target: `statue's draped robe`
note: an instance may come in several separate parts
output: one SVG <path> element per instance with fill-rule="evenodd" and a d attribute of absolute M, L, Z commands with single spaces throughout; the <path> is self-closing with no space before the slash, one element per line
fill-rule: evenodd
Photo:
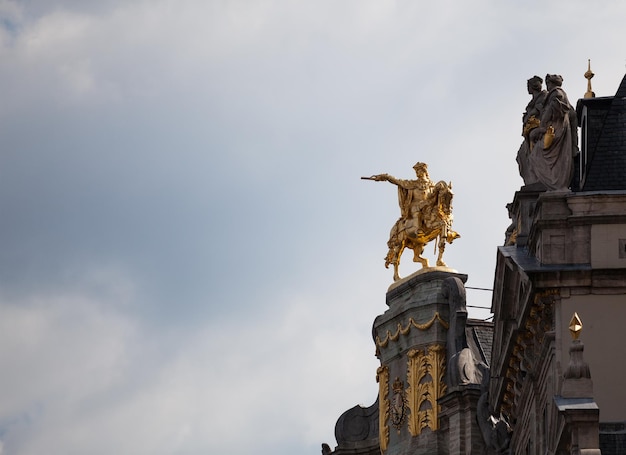
<path fill-rule="evenodd" d="M 416 182 L 406 181 L 402 181 L 403 186 L 399 185 L 397 186 L 398 190 L 398 200 L 401 213 L 400 217 L 405 219 L 410 217 L 410 208 L 413 201 L 413 192 L 411 187 L 417 188 Z"/>
<path fill-rule="evenodd" d="M 389 250 L 385 258 L 385 266 L 394 265 L 394 281 L 399 280 L 398 269 L 402 252 L 406 247 L 414 251 L 413 261 L 421 263 L 423 267 L 429 267 L 429 261 L 421 256 L 425 245 L 439 236 L 437 266 L 445 266 L 442 257 L 445 246 L 445 242 L 450 243 L 460 235 L 449 229 L 452 221 L 451 209 L 452 194 L 451 187 L 443 181 L 434 184 L 427 176 L 420 178 L 418 174 L 418 180 L 403 180 L 390 176 L 385 176 L 386 180 L 398 186 L 398 200 L 400 207 L 401 215 L 392 228 L 389 239 L 387 243 Z"/>
<path fill-rule="evenodd" d="M 578 153 L 577 138 L 577 125 L 576 112 L 570 104 L 565 93 L 559 86 L 549 92 L 545 102 L 545 106 L 541 116 L 541 127 L 546 128 L 550 126 L 554 127 L 554 139 L 551 145 L 544 149 L 544 138 L 537 140 L 530 155 L 530 163 L 539 182 L 543 183 L 548 190 L 564 190 L 568 188 L 573 175 L 573 158 Z"/>
<path fill-rule="evenodd" d="M 431 181 L 413 180 L 404 180 L 398 179 L 396 182 L 398 189 L 398 200 L 401 212 L 401 216 L 392 229 L 391 238 L 403 229 L 407 230 L 409 235 L 415 235 L 420 228 L 421 221 L 419 218 L 419 212 L 422 207 L 418 207 L 419 203 L 425 200 L 432 191 L 434 185 Z"/>
<path fill-rule="evenodd" d="M 517 159 L 520 175 L 527 186 L 538 181 L 537 177 L 530 163 L 530 154 L 532 146 L 528 136 L 529 133 L 524 134 L 524 130 L 529 129 L 529 120 L 533 117 L 539 120 L 541 111 L 543 109 L 547 93 L 544 89 L 542 91 L 534 93 L 530 102 L 529 102 L 523 115 L 523 124 L 522 133 L 524 140 L 522 143 L 518 152 Z"/>

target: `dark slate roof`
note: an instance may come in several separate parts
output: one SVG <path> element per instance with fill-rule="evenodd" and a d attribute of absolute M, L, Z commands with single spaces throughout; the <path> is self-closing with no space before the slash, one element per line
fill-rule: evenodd
<path fill-rule="evenodd" d="M 467 319 L 466 332 L 468 339 L 468 344 L 475 353 L 477 349 L 483 359 L 481 360 L 490 366 L 493 340 L 493 323 L 481 320 L 473 319 Z"/>
<path fill-rule="evenodd" d="M 590 145 L 593 149 L 590 163 L 588 165 L 587 177 L 583 189 L 585 191 L 614 190 L 626 189 L 626 75 L 612 100 L 598 136 L 596 146 Z M 588 103 L 589 109 L 593 109 L 593 100 Z"/>
<path fill-rule="evenodd" d="M 626 453 L 626 426 L 625 422 L 607 423 L 600 422 L 600 438 L 599 436 L 600 447 L 602 455 L 622 455 Z"/>

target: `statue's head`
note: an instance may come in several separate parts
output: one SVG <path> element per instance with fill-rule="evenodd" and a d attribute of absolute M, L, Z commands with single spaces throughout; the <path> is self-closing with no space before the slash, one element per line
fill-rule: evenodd
<path fill-rule="evenodd" d="M 546 78 L 546 84 L 549 89 L 554 87 L 558 87 L 562 86 L 563 80 L 562 76 L 554 74 L 552 75 L 547 73 Z"/>
<path fill-rule="evenodd" d="M 417 162 L 413 167 L 417 175 L 418 174 L 428 174 L 427 165 L 427 164 L 421 162 Z"/>
<path fill-rule="evenodd" d="M 527 81 L 527 85 L 529 93 L 531 93 L 534 91 L 541 91 L 542 87 L 543 79 L 538 76 L 535 75 Z"/>

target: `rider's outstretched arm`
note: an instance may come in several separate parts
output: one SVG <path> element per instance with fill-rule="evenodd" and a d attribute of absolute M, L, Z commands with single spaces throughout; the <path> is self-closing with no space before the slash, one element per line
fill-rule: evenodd
<path fill-rule="evenodd" d="M 390 175 L 386 174 L 384 175 L 387 177 L 386 180 L 393 184 L 400 186 L 402 186 L 402 180 Z"/>
<path fill-rule="evenodd" d="M 411 189 L 414 185 L 414 181 L 399 179 L 391 175 L 385 173 L 383 174 L 377 174 L 370 177 L 361 177 L 361 179 L 379 181 L 387 181 L 393 184 L 401 187 L 407 189 Z"/>

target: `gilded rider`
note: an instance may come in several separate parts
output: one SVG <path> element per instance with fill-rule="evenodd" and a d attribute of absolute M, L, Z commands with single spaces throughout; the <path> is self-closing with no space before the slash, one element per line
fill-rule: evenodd
<path fill-rule="evenodd" d="M 399 179 L 388 174 L 381 174 L 372 176 L 372 179 L 378 181 L 387 181 L 398 186 L 398 197 L 401 214 L 400 218 L 395 224 L 391 231 L 391 237 L 394 237 L 401 230 L 406 229 L 409 235 L 416 235 L 418 231 L 422 228 L 423 221 L 422 216 L 423 209 L 428 203 L 428 197 L 431 193 L 435 185 L 429 177 L 427 166 L 425 163 L 419 162 L 412 167 L 415 171 L 417 179 L 413 180 L 409 180 Z"/>
<path fill-rule="evenodd" d="M 419 262 L 424 267 L 429 267 L 429 260 L 422 256 L 425 244 L 436 239 L 438 252 L 437 266 L 447 266 L 442 258 L 446 243 L 450 243 L 461 235 L 451 230 L 452 218 L 452 197 L 451 184 L 441 181 L 434 183 L 430 178 L 426 164 L 419 162 L 413 166 L 417 178 L 412 180 L 399 179 L 387 174 L 381 174 L 361 178 L 366 180 L 387 181 L 398 187 L 398 197 L 401 215 L 392 228 L 387 245 L 389 249 L 385 259 L 385 267 L 394 264 L 394 281 L 400 280 L 398 269 L 403 250 L 407 248 L 413 250 L 413 262 Z"/>

